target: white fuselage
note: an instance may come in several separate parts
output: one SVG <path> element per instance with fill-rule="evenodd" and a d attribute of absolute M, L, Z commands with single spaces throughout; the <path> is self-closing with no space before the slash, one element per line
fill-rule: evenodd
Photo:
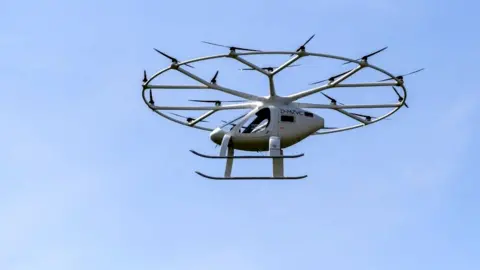
<path fill-rule="evenodd" d="M 235 123 L 235 127 L 228 131 L 218 128 L 212 131 L 210 135 L 211 140 L 217 144 L 221 145 L 223 137 L 228 133 L 231 137 L 230 142 L 231 146 L 235 149 L 247 151 L 267 151 L 269 148 L 269 140 L 272 136 L 280 138 L 281 148 L 286 148 L 299 142 L 320 129 L 324 127 L 324 119 L 312 113 L 291 105 L 263 105 L 256 108 L 250 112 L 239 121 Z"/>

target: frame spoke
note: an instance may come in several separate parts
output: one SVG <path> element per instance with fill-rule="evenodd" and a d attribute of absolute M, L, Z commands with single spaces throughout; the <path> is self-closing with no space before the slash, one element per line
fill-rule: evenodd
<path fill-rule="evenodd" d="M 269 88 L 270 96 L 276 96 L 275 86 L 273 76 L 269 76 Z"/>
<path fill-rule="evenodd" d="M 339 84 L 334 87 L 345 87 L 343 88 L 350 87 L 376 87 L 395 86 L 399 86 L 399 84 L 395 82 L 396 83 L 383 83 L 374 82 L 370 83 L 362 83 L 344 84 Z"/>
<path fill-rule="evenodd" d="M 302 103 L 294 103 L 300 108 L 307 108 L 328 109 L 359 109 L 380 108 L 396 108 L 401 106 L 401 103 L 389 104 L 358 104 L 346 105 L 324 104 Z"/>
<path fill-rule="evenodd" d="M 387 71 L 365 61 L 360 61 L 344 57 L 327 54 L 302 51 L 258 51 L 237 53 L 232 51 L 228 54 L 221 54 L 197 58 L 174 64 L 156 73 L 149 80 L 144 74 L 143 87 L 143 100 L 152 111 L 172 121 L 186 126 L 208 131 L 213 131 L 209 128 L 203 127 L 198 123 L 219 111 L 226 110 L 253 109 L 263 104 L 267 105 L 280 103 L 300 108 L 328 109 L 337 111 L 359 122 L 358 124 L 346 127 L 315 133 L 317 135 L 350 130 L 377 122 L 391 115 L 400 109 L 405 103 L 407 92 L 402 81 Z M 274 76 L 301 58 L 310 56 L 346 61 L 359 65 L 340 76 L 334 77 L 324 85 L 305 90 L 288 96 L 277 96 L 274 81 Z M 267 76 L 269 80 L 269 88 L 270 96 L 265 97 L 227 88 L 204 79 L 184 69 L 183 65 L 219 58 L 233 59 Z M 339 105 L 335 103 L 321 104 L 296 102 L 300 99 L 333 88 L 380 87 L 401 87 L 404 93 L 403 100 L 397 103 L 375 104 L 359 104 Z M 237 103 L 232 105 L 214 106 L 157 106 L 150 104 L 144 93 L 149 89 L 169 89 L 194 89 L 215 90 L 247 100 L 243 103 Z M 162 85 L 148 84 L 156 77 L 172 69 L 177 71 L 193 79 L 202 85 Z M 390 77 L 394 81 L 386 82 L 341 83 L 363 68 L 370 68 Z M 289 59 L 275 69 L 267 70 L 241 57 L 249 55 L 291 55 Z M 184 123 L 163 113 L 162 110 L 173 110 L 206 111 L 201 116 L 188 123 Z M 372 109 L 374 108 L 393 108 L 390 112 L 382 116 L 376 117 L 376 120 L 361 117 L 347 111 L 349 109 Z"/>
<path fill-rule="evenodd" d="M 325 90 L 331 88 L 336 87 L 338 84 L 354 74 L 364 67 L 358 66 L 349 72 L 340 77 L 337 81 L 332 83 L 328 83 L 325 85 L 307 90 L 294 94 L 287 96 L 287 97 L 290 101 L 294 101 L 314 94 Z"/>
<path fill-rule="evenodd" d="M 369 122 L 365 120 L 364 120 L 361 118 L 346 111 L 341 109 L 335 109 L 339 112 L 343 114 L 360 122 L 361 122 L 366 125 L 370 123 Z"/>
<path fill-rule="evenodd" d="M 295 62 L 303 56 L 298 55 L 294 55 L 296 56 L 292 58 L 287 61 L 272 72 L 272 76 L 275 75 L 290 65 Z"/>
<path fill-rule="evenodd" d="M 216 111 L 225 110 L 232 110 L 243 109 L 254 108 L 258 106 L 258 103 L 254 102 L 250 102 L 248 103 L 244 103 L 221 106 L 158 106 L 150 105 L 149 103 L 149 107 L 153 110 L 199 110 L 197 111 L 205 110 L 209 111 L 210 110 Z"/>
<path fill-rule="evenodd" d="M 201 85 L 196 86 L 194 85 L 145 85 L 145 88 L 148 89 L 211 89 L 207 86 Z"/>
<path fill-rule="evenodd" d="M 177 70 L 184 74 L 201 83 L 205 85 L 209 88 L 213 89 L 229 94 L 246 99 L 259 101 L 264 100 L 264 98 L 254 95 L 223 87 L 217 84 L 213 84 L 204 80 L 201 78 L 179 67 Z"/>
<path fill-rule="evenodd" d="M 190 126 L 194 126 L 195 125 L 199 122 L 203 120 L 216 112 L 216 110 L 211 110 L 209 111 L 197 118 L 193 121 L 189 123 Z"/>
<path fill-rule="evenodd" d="M 236 56 L 232 56 L 232 58 L 246 65 L 263 74 L 267 76 L 269 76 L 269 74 L 261 68 L 254 64 L 246 60 L 245 59 L 235 55 Z"/>
<path fill-rule="evenodd" d="M 359 71 L 365 67 L 361 65 L 360 65 L 358 66 L 342 76 L 341 76 L 335 81 L 331 84 L 331 85 L 335 87 L 336 86 L 340 84 L 340 83 Z"/>

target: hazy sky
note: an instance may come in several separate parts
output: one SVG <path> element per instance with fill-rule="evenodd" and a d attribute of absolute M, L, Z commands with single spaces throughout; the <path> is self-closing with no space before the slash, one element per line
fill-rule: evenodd
<path fill-rule="evenodd" d="M 0 82 L 3 95 L 0 101 L 1 136 L 0 149 L 0 269 L 11 270 L 117 269 L 213 270 L 302 269 L 450 269 L 480 269 L 479 135 L 480 92 L 477 83 L 480 40 L 477 1 L 353 1 L 213 1 L 23 1 L 3 0 L 0 11 Z M 370 61 L 398 75 L 423 67 L 427 70 L 406 78 L 409 109 L 401 109 L 391 120 L 345 133 L 309 138 L 285 153 L 306 153 L 304 158 L 286 161 L 286 175 L 309 174 L 304 181 L 215 182 L 196 176 L 195 170 L 221 176 L 224 164 L 215 160 L 204 160 L 191 154 L 189 148 L 210 154 L 218 152 L 205 132 L 181 126 L 160 117 L 148 110 L 140 97 L 143 68 L 151 74 L 169 65 L 169 61 L 155 52 L 154 47 L 182 59 L 226 52 L 222 49 L 202 44 L 201 40 L 254 48 L 294 50 L 312 34 L 317 34 L 306 49 L 356 58 L 387 45 L 389 49 Z M 286 93 L 344 70 L 344 66 L 330 62 L 329 66 L 309 60 L 303 69 L 287 70 L 279 83 Z M 246 80 L 247 73 L 236 70 L 239 65 L 222 64 L 220 80 L 260 95 L 266 95 L 266 84 L 258 77 Z M 234 175 L 269 174 L 269 161 L 240 161 L 234 169 Z M 208 79 L 218 67 L 199 63 L 195 71 Z M 379 92 L 376 88 L 359 96 L 360 103 Z M 277 65 L 282 62 L 262 60 L 262 64 Z M 322 96 L 314 98 L 318 102 L 327 102 Z M 348 98 L 348 93 L 339 93 L 337 97 Z"/>

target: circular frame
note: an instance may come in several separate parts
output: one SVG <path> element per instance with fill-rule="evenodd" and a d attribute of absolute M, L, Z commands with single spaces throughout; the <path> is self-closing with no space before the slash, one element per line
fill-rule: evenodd
<path fill-rule="evenodd" d="M 357 70 L 342 80 L 346 79 L 358 71 L 364 68 L 371 68 L 388 76 L 397 83 L 393 84 L 375 85 L 371 86 L 395 86 L 400 87 L 403 91 L 403 99 L 398 103 L 394 104 L 390 104 L 393 109 L 387 113 L 370 121 L 366 121 L 355 125 L 317 132 L 311 135 L 319 135 L 340 132 L 354 129 L 375 123 L 384 119 L 390 116 L 399 110 L 405 104 L 407 97 L 407 91 L 404 85 L 403 80 L 396 77 L 390 73 L 382 69 L 363 60 L 357 60 L 339 56 L 320 53 L 315 53 L 303 51 L 260 51 L 239 53 L 232 51 L 227 54 L 221 54 L 196 58 L 181 62 L 173 62 L 169 67 L 159 71 L 144 82 L 142 92 L 142 97 L 146 105 L 156 113 L 165 118 L 172 121 L 186 126 L 208 131 L 213 131 L 213 129 L 197 125 L 191 125 L 168 116 L 157 109 L 148 102 L 144 92 L 148 89 L 160 88 L 150 84 L 154 79 L 166 72 L 173 69 L 178 70 L 182 70 L 182 66 L 198 62 L 221 58 L 231 58 L 239 61 L 251 67 L 257 67 L 252 70 L 265 74 L 269 79 L 273 81 L 273 77 L 289 65 L 301 58 L 310 56 L 340 60 L 358 64 L 358 66 L 349 71 Z M 263 71 L 258 67 L 240 57 L 246 55 L 296 55 L 271 73 Z M 196 87 L 196 89 L 210 89 L 219 90 L 216 85 L 205 83 L 203 79 L 191 77 L 194 79 L 201 79 L 201 83 L 205 84 L 205 87 Z M 252 105 L 252 109 L 270 100 L 269 98 L 261 97 L 256 96 L 256 100 L 245 98 L 247 100 L 261 102 L 256 105 Z M 318 88 L 325 88 L 323 90 L 342 87 L 337 83 L 329 83 Z M 327 107 L 318 109 L 332 109 L 337 111 L 343 106 L 337 105 L 328 107 L 328 104 L 319 104 Z M 166 87 L 161 89 L 188 88 L 179 86 L 170 88 Z M 367 87 L 365 86 L 355 86 L 352 84 L 344 87 Z M 290 101 L 295 104 L 297 99 Z M 285 98 L 287 97 L 275 96 L 278 98 Z M 212 106 L 211 110 L 216 110 Z M 373 108 L 380 108 L 378 107 L 370 107 Z M 205 109 L 197 109 L 200 110 L 207 110 Z M 298 93 L 289 96 L 298 94 Z"/>

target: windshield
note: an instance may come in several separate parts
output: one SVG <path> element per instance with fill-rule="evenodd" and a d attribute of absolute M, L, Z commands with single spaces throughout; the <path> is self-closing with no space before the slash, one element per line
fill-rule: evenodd
<path fill-rule="evenodd" d="M 268 108 L 264 108 L 260 110 L 246 122 L 240 131 L 242 133 L 256 133 L 264 130 L 268 127 L 270 120 L 270 109 Z"/>

